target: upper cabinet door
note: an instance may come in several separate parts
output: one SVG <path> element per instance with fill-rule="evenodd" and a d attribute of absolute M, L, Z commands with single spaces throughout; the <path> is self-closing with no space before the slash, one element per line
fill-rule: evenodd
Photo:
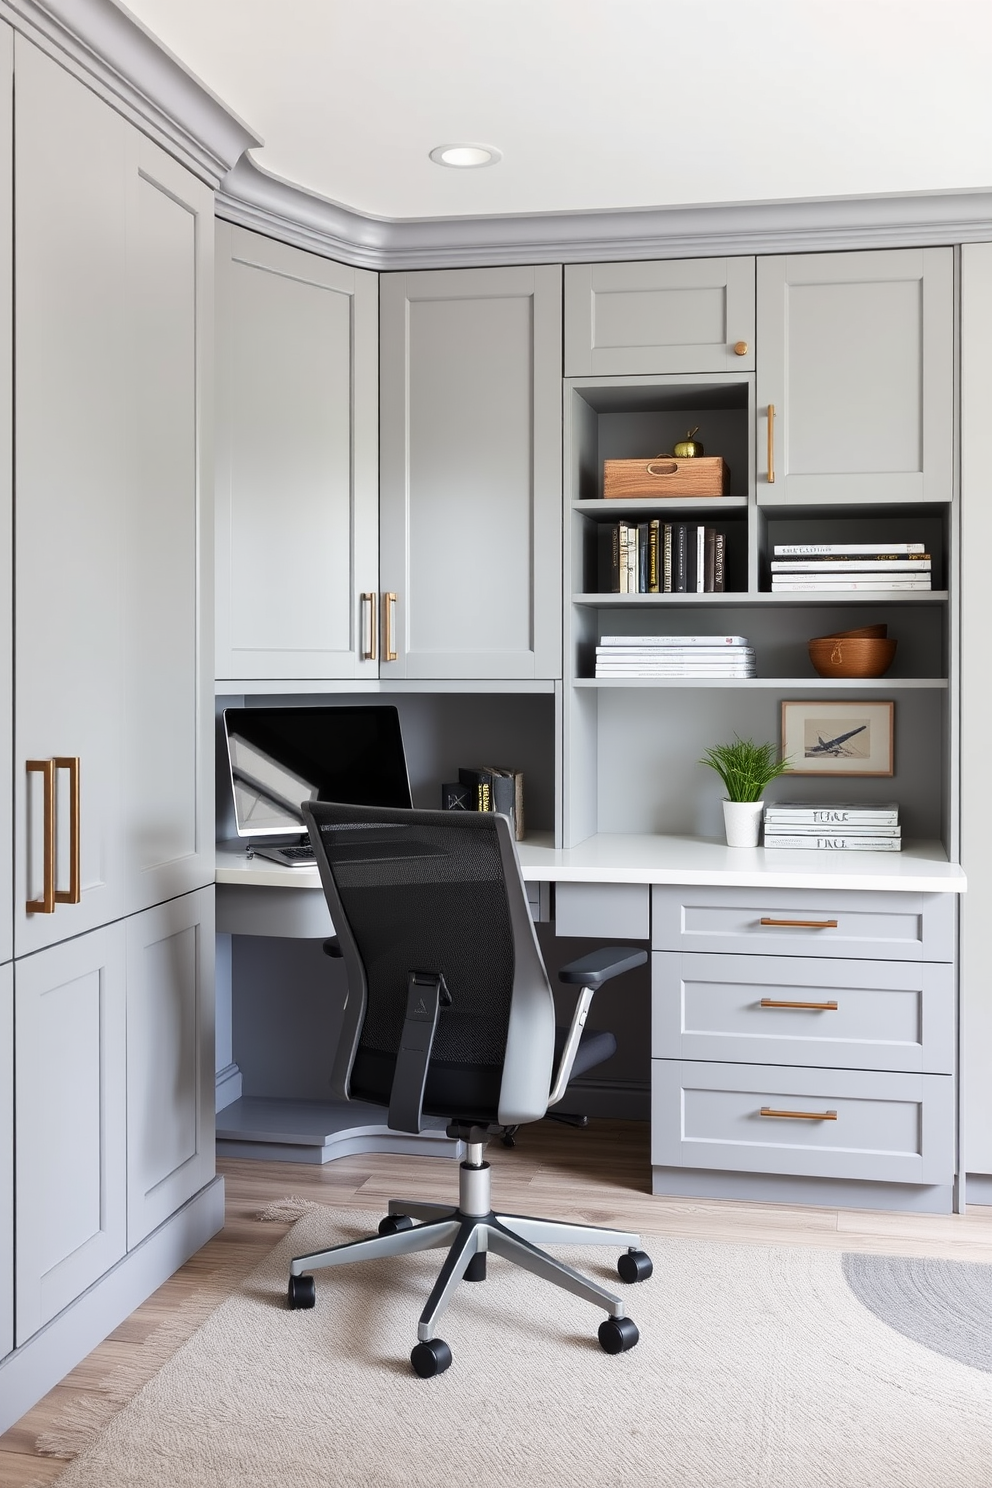
<path fill-rule="evenodd" d="M 383 595 L 382 676 L 430 679 L 547 679 L 561 676 L 561 271 L 558 265 L 385 274 L 381 278 L 380 407 L 381 414 L 380 585 Z"/>
<path fill-rule="evenodd" d="M 13 956 L 12 887 L 12 858 L 9 845 L 13 838 L 11 803 L 12 797 L 12 660 L 12 588 L 10 581 L 12 558 L 12 240 L 13 99 L 12 86 L 13 32 L 5 22 L 0 25 L 0 474 L 0 568 L 5 594 L 0 606 L 0 838 L 6 846 L 0 853 L 0 966 Z M 0 1298 L 0 1356 L 4 1340 L 3 1302 Z M 0 1281 L 3 1275 L 3 1239 L 0 1235 Z"/>
<path fill-rule="evenodd" d="M 222 679 L 319 679 L 377 677 L 377 605 L 378 571 L 377 277 L 222 222 L 217 226 L 218 356 L 217 459 L 217 678 Z"/>
<path fill-rule="evenodd" d="M 755 260 L 749 257 L 570 265 L 565 268 L 565 376 L 748 371 L 755 367 Z"/>
<path fill-rule="evenodd" d="M 770 257 L 758 260 L 757 295 L 761 349 L 757 367 L 758 439 L 758 500 L 761 504 L 947 502 L 952 494 L 953 412 L 953 250 L 948 247 Z"/>

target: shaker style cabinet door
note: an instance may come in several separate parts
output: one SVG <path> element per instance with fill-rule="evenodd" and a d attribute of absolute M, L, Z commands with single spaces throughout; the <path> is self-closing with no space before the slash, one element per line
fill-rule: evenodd
<path fill-rule="evenodd" d="M 561 676 L 561 271 L 558 265 L 383 274 L 380 289 L 380 396 L 381 402 L 380 587 L 384 598 L 380 676 L 431 679 L 547 679 Z"/>
<path fill-rule="evenodd" d="M 753 371 L 755 363 L 755 259 L 746 257 L 568 265 L 565 269 L 565 376 L 730 372 Z"/>
<path fill-rule="evenodd" d="M 14 1120 L 13 1039 L 13 968 L 10 962 L 0 966 L 0 1360 L 14 1348 Z"/>
<path fill-rule="evenodd" d="M 213 997 L 214 931 L 213 888 L 185 895 L 126 920 L 127 987 L 127 1245 L 132 1248 L 206 1184 L 214 1173 L 214 1050 Z"/>
<path fill-rule="evenodd" d="M 220 679 L 375 678 L 378 674 L 378 556 L 377 277 L 221 222 L 217 225 L 218 319 L 216 676 Z"/>
<path fill-rule="evenodd" d="M 6 845 L 0 855 L 0 966 L 13 956 L 12 897 L 12 858 L 9 845 L 12 841 L 12 692 L 12 506 L 12 245 L 13 97 L 12 88 L 13 32 L 9 26 L 0 22 L 0 573 L 4 597 L 0 604 L 0 840 Z M 0 1299 L 0 1354 L 3 1342 L 2 1303 Z"/>
<path fill-rule="evenodd" d="M 21 960 L 15 967 L 15 1021 L 17 1166 L 16 1175 L 16 1341 L 20 1345 L 108 1270 L 125 1252 L 126 1171 L 125 1010 L 125 927 L 118 922 Z"/>
<path fill-rule="evenodd" d="M 952 494 L 953 414 L 953 251 L 950 247 L 759 257 L 757 272 L 757 317 L 761 346 L 757 369 L 758 439 L 758 502 L 764 505 L 923 502 L 949 502 Z"/>

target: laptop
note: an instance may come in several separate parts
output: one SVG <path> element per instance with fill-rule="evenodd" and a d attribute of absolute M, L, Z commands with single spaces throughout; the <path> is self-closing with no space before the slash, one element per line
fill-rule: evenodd
<path fill-rule="evenodd" d="M 237 835 L 247 843 L 249 853 L 290 868 L 312 867 L 315 861 L 300 807 L 304 801 L 335 801 L 348 804 L 409 808 L 413 805 L 397 707 L 387 704 L 289 707 L 228 708 L 223 718 Z"/>

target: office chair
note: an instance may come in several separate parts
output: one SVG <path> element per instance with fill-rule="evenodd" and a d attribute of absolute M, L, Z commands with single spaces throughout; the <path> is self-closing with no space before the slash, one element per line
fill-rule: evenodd
<path fill-rule="evenodd" d="M 308 802 L 303 808 L 336 935 L 324 949 L 343 958 L 348 986 L 344 1023 L 332 1078 L 335 1095 L 388 1106 L 388 1125 L 395 1130 L 419 1133 L 423 1114 L 448 1118 L 447 1134 L 466 1143 L 457 1205 L 391 1199 L 377 1235 L 292 1259 L 288 1296 L 290 1308 L 315 1305 L 314 1269 L 447 1246 L 447 1255 L 420 1319 L 411 1365 L 424 1379 L 442 1372 L 451 1364 L 451 1349 L 434 1331 L 460 1280 L 484 1281 L 488 1250 L 606 1310 L 597 1338 L 607 1354 L 625 1352 L 638 1341 L 638 1331 L 618 1296 L 537 1248 L 541 1244 L 566 1243 L 625 1246 L 616 1268 L 624 1283 L 645 1280 L 653 1268 L 635 1233 L 493 1212 L 485 1144 L 509 1128 L 541 1119 L 562 1097 L 570 1078 L 607 1059 L 617 1046 L 612 1034 L 584 1030 L 593 991 L 608 979 L 647 961 L 646 951 L 628 947 L 601 948 L 561 969 L 559 979 L 580 989 L 570 1027 L 556 1030 L 552 991 L 533 927 L 508 819 L 492 813 L 403 810 Z"/>

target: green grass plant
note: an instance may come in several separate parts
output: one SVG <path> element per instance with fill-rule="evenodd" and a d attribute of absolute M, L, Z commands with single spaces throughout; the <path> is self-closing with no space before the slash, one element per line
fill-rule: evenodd
<path fill-rule="evenodd" d="M 733 742 L 717 745 L 707 750 L 698 762 L 715 770 L 724 783 L 727 799 L 736 802 L 755 802 L 761 799 L 767 785 L 788 770 L 790 762 L 789 757 L 779 759 L 774 745 L 770 743 L 757 744 L 752 740 L 735 736 Z"/>

